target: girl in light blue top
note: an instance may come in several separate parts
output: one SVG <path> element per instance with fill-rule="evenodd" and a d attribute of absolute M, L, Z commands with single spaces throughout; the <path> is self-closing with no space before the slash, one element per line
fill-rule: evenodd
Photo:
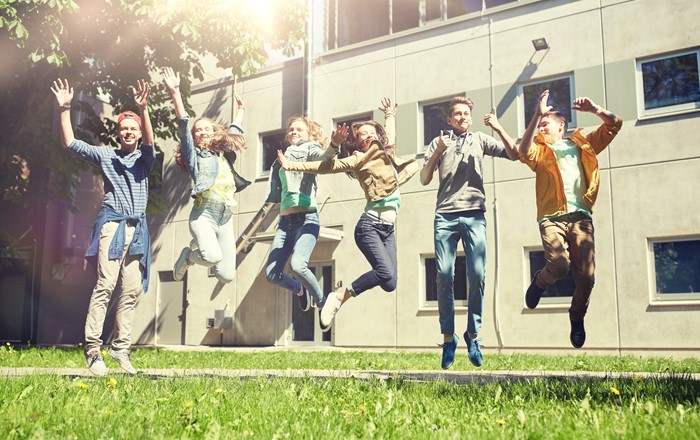
<path fill-rule="evenodd" d="M 197 264 L 209 267 L 214 266 L 217 279 L 223 283 L 230 283 L 234 278 L 236 267 L 236 238 L 233 226 L 233 207 L 237 206 L 233 195 L 251 183 L 238 175 L 233 166 L 236 158 L 236 152 L 245 148 L 245 142 L 240 127 L 244 109 L 242 100 L 236 95 L 238 110 L 235 120 L 228 131 L 222 126 L 207 118 L 196 119 L 190 132 L 189 127 L 189 117 L 185 110 L 179 89 L 180 83 L 179 73 L 175 74 L 170 67 L 163 70 L 164 82 L 173 99 L 180 140 L 179 149 L 176 154 L 176 161 L 189 172 L 193 182 L 191 195 L 195 200 L 189 219 L 189 226 L 193 239 L 189 246 L 183 248 L 173 268 L 174 278 L 179 281 L 183 278 L 189 266 Z"/>

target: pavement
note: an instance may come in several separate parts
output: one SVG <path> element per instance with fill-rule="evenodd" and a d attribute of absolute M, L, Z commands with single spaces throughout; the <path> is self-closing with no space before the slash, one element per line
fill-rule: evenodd
<path fill-rule="evenodd" d="M 292 369 L 281 370 L 265 369 L 256 370 L 248 369 L 139 369 L 139 375 L 152 377 L 152 379 L 193 377 L 230 378 L 248 379 L 261 377 L 270 378 L 311 378 L 320 379 L 335 378 L 368 380 L 372 379 L 387 380 L 400 380 L 418 382 L 444 381 L 459 384 L 481 382 L 527 380 L 544 379 L 569 379 L 580 380 L 629 379 L 638 380 L 675 378 L 700 382 L 700 373 L 675 374 L 663 373 L 635 372 L 551 371 L 511 371 L 479 370 L 459 371 L 427 370 L 338 370 Z M 85 368 L 42 368 L 24 367 L 18 368 L 0 367 L 0 377 L 18 377 L 34 375 L 48 375 L 72 377 L 95 377 Z M 127 374 L 117 369 L 110 369 L 109 374 Z"/>

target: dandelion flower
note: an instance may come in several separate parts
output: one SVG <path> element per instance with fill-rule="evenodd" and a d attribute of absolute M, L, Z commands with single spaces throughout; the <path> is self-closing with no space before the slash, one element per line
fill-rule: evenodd
<path fill-rule="evenodd" d="M 223 389 L 222 388 L 218 388 L 213 392 L 218 393 L 223 393 Z"/>
<path fill-rule="evenodd" d="M 89 388 L 89 385 L 85 383 L 82 382 L 77 385 L 81 388 L 81 389 L 86 390 Z"/>
<path fill-rule="evenodd" d="M 484 421 L 489 421 L 490 419 L 491 418 L 487 415 L 484 415 L 482 416 Z"/>
<path fill-rule="evenodd" d="M 614 387 L 610 387 L 610 389 L 611 393 L 618 396 L 620 395 L 620 391 Z"/>
<path fill-rule="evenodd" d="M 496 420 L 496 423 L 502 426 L 504 426 L 506 423 L 507 422 L 503 419 L 500 419 Z"/>
<path fill-rule="evenodd" d="M 191 401 L 189 401 L 185 403 L 185 408 L 192 408 L 194 405 L 195 404 Z"/>
<path fill-rule="evenodd" d="M 106 384 L 108 388 L 115 389 L 116 389 L 117 384 L 117 380 L 114 378 L 110 378 L 107 382 Z"/>

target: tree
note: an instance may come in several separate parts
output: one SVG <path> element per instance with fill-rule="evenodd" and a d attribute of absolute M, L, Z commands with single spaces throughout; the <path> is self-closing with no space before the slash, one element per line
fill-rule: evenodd
<path fill-rule="evenodd" d="M 189 93 L 191 78 L 203 79 L 202 58 L 215 57 L 218 67 L 231 70 L 232 75 L 249 75 L 265 63 L 268 47 L 290 55 L 302 43 L 306 11 L 303 0 L 73 0 L 0 0 L 0 51 L 3 55 L 0 71 L 0 116 L 4 130 L 0 145 L 0 198 L 30 207 L 48 201 L 63 201 L 72 206 L 72 194 L 77 182 L 78 173 L 87 166 L 60 148 L 55 126 L 56 110 L 49 89 L 50 82 L 58 77 L 67 78 L 80 96 L 74 100 L 74 106 L 86 116 L 75 127 L 77 138 L 115 145 L 113 120 L 101 117 L 92 109 L 95 98 L 105 101 L 117 112 L 134 108 L 130 88 L 138 79 L 155 77 L 163 66 L 170 66 L 183 74 L 182 93 L 186 100 Z M 153 92 L 150 109 L 157 138 L 162 140 L 176 136 L 171 109 L 163 105 L 168 98 L 163 88 L 151 81 Z"/>

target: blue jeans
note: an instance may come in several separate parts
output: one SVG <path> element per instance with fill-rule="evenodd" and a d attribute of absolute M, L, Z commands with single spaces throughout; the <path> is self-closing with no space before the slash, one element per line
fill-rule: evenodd
<path fill-rule="evenodd" d="M 236 238 L 233 226 L 232 210 L 222 202 L 205 198 L 200 201 L 196 201 L 190 214 L 189 223 L 190 233 L 197 243 L 198 249 L 191 252 L 189 258 L 191 262 L 208 267 L 215 266 L 215 274 L 218 280 L 224 283 L 229 283 L 234 280 L 236 269 Z"/>
<path fill-rule="evenodd" d="M 434 225 L 435 229 L 435 237 L 434 241 L 436 263 L 437 293 L 440 325 L 442 334 L 453 334 L 455 329 L 454 320 L 454 277 L 457 246 L 461 238 L 465 254 L 468 288 L 468 311 L 467 332 L 474 337 L 479 333 L 482 322 L 482 317 L 486 255 L 486 220 L 483 211 L 468 211 L 455 213 L 436 213 Z"/>
<path fill-rule="evenodd" d="M 354 233 L 356 244 L 373 269 L 365 273 L 352 282 L 349 291 L 354 296 L 379 285 L 385 292 L 391 292 L 395 290 L 397 285 L 397 251 L 393 224 L 376 223 L 367 215 L 363 213 L 356 226 Z"/>
<path fill-rule="evenodd" d="M 281 216 L 279 224 L 270 249 L 265 269 L 267 281 L 284 288 L 294 293 L 300 291 L 302 285 L 306 288 L 314 301 L 320 308 L 324 304 L 324 295 L 313 272 L 308 267 L 308 263 L 318 238 L 320 227 L 319 217 L 316 211 L 308 211 Z M 285 274 L 283 270 L 291 255 L 290 269 L 297 279 Z"/>

